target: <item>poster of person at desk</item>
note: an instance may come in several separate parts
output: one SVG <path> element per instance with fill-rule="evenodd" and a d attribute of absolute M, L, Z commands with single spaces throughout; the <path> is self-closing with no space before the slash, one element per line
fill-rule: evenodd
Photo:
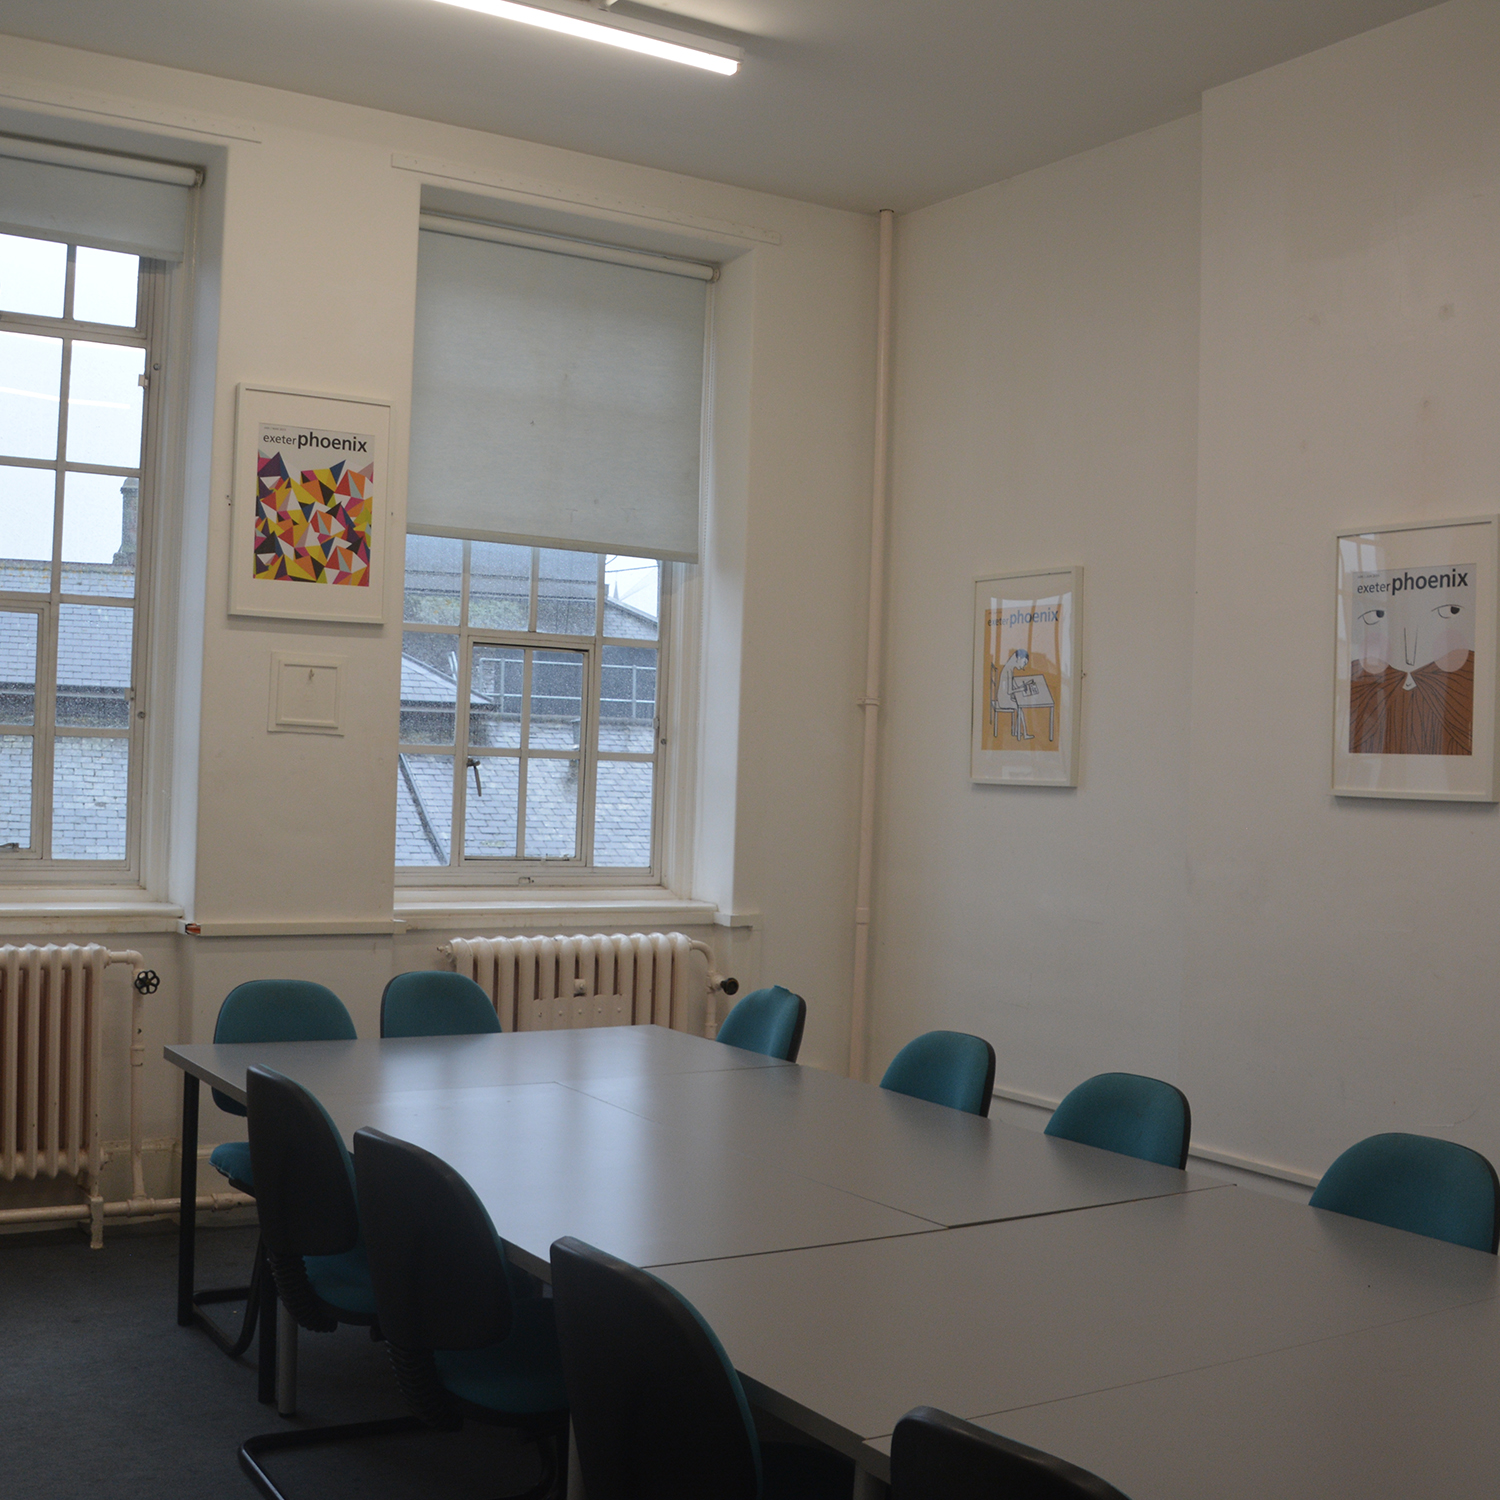
<path fill-rule="evenodd" d="M 975 690 L 971 776 L 975 780 L 1058 785 L 1074 785 L 1078 630 L 1077 621 L 1081 569 L 1053 573 L 1018 575 L 976 581 L 975 610 Z"/>

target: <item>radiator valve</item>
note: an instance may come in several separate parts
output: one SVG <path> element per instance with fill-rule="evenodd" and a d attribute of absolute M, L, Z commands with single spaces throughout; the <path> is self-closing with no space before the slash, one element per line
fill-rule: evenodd
<path fill-rule="evenodd" d="M 156 993 L 161 983 L 159 975 L 154 970 L 147 969 L 136 972 L 133 979 L 134 989 L 143 995 Z"/>

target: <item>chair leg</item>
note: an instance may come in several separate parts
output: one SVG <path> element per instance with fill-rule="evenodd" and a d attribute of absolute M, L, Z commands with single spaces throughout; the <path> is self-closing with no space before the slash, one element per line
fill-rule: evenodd
<path fill-rule="evenodd" d="M 247 1351 L 254 1337 L 269 1275 L 263 1244 L 258 1239 L 249 1286 L 209 1289 L 192 1293 L 191 1303 L 195 1321 L 220 1349 L 232 1358 L 238 1358 Z M 231 1336 L 202 1310 L 205 1305 L 242 1300 L 246 1303 L 238 1335 Z"/>
<path fill-rule="evenodd" d="M 426 1425 L 413 1415 L 358 1423 L 297 1430 L 283 1430 L 249 1438 L 240 1446 L 239 1459 L 242 1470 L 268 1500 L 287 1500 L 266 1471 L 262 1462 L 264 1456 L 278 1452 L 336 1442 L 353 1441 L 398 1433 L 427 1431 Z"/>
<path fill-rule="evenodd" d="M 279 1312 L 279 1298 L 267 1269 L 267 1285 L 263 1289 L 264 1310 L 260 1320 L 260 1333 L 257 1376 L 257 1397 L 262 1404 L 272 1404 L 276 1398 L 277 1357 Z"/>
<path fill-rule="evenodd" d="M 298 1325 L 286 1305 L 278 1299 L 277 1304 L 276 1377 L 275 1397 L 278 1414 L 283 1417 L 294 1417 L 297 1403 L 297 1379 Z"/>

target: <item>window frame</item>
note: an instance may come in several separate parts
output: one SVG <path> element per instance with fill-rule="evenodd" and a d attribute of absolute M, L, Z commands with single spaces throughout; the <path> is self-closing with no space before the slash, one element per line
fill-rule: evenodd
<path fill-rule="evenodd" d="M 657 634 L 654 640 L 605 635 L 606 558 L 620 554 L 544 546 L 530 538 L 486 534 L 472 537 L 434 528 L 411 528 L 407 535 L 443 537 L 464 543 L 458 624 L 439 624 L 405 619 L 404 566 L 401 631 L 457 637 L 458 668 L 454 709 L 454 736 L 451 745 L 421 744 L 397 738 L 397 756 L 452 754 L 454 783 L 448 865 L 395 865 L 396 888 L 581 888 L 662 887 L 667 855 L 669 781 L 673 769 L 668 751 L 675 739 L 668 722 L 674 609 L 685 565 L 663 560 L 659 562 Z M 467 740 L 474 647 L 491 644 L 532 651 L 576 651 L 585 654 L 585 687 L 579 737 L 580 791 L 576 858 L 525 856 L 470 856 L 464 852 L 464 822 L 469 792 L 468 758 L 477 751 Z M 590 636 L 469 625 L 471 543 L 496 542 L 532 549 L 528 621 L 535 624 L 540 599 L 539 554 L 546 550 L 579 551 L 599 558 L 595 600 L 595 633 Z M 652 765 L 651 863 L 649 867 L 598 866 L 592 863 L 598 768 L 601 762 L 643 763 Z M 651 752 L 601 751 L 598 738 L 605 651 L 610 646 L 645 647 L 657 652 L 656 691 Z M 477 747 L 481 759 L 572 759 L 567 752 L 536 753 L 524 742 L 511 754 L 501 747 Z"/>
<path fill-rule="evenodd" d="M 72 316 L 78 248 L 100 248 L 86 241 L 30 232 L 17 237 L 68 245 L 63 317 L 54 318 L 0 309 L 0 331 L 89 343 L 110 343 L 145 349 L 145 383 L 142 403 L 140 468 L 68 461 L 66 454 L 66 380 L 60 387 L 58 447 L 52 460 L 0 456 L 0 464 L 55 472 L 52 577 L 47 594 L 0 590 L 0 611 L 37 613 L 40 619 L 36 689 L 32 726 L 32 844 L 27 850 L 0 850 L 0 890 L 34 887 L 142 887 L 151 710 L 146 685 L 151 676 L 152 629 L 160 481 L 163 458 L 169 316 L 173 294 L 173 263 L 139 257 L 135 327 L 82 321 Z M 60 559 L 63 477 L 70 470 L 138 478 L 135 589 L 131 599 L 64 592 Z M 128 744 L 125 856 L 119 860 L 57 858 L 43 852 L 52 843 L 56 742 L 60 733 L 77 737 L 122 739 Z M 62 608 L 67 605 L 129 608 L 133 611 L 126 733 L 55 724 L 56 662 Z M 47 774 L 39 774 L 39 750 L 46 747 Z M 70 370 L 71 347 L 64 347 L 65 370 Z"/>

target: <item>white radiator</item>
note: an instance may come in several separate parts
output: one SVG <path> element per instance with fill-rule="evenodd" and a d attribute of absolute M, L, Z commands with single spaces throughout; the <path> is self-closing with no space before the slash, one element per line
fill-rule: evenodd
<path fill-rule="evenodd" d="M 99 1115 L 103 970 L 112 962 L 140 963 L 138 953 L 113 953 L 99 945 L 0 946 L 0 1180 L 81 1175 L 90 1192 L 103 1162 Z"/>
<path fill-rule="evenodd" d="M 492 999 L 505 1031 L 655 1024 L 685 1031 L 701 1006 L 707 1036 L 716 1030 L 711 997 L 725 981 L 712 968 L 712 949 L 679 933 L 454 939 L 437 950 L 459 972 L 475 980 Z"/>

